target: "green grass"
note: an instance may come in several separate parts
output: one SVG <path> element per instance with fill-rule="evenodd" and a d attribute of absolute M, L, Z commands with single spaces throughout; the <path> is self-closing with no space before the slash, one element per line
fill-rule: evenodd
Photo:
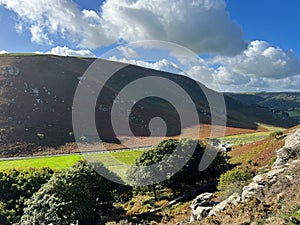
<path fill-rule="evenodd" d="M 31 168 L 38 168 L 49 167 L 53 169 L 58 170 L 64 169 L 70 167 L 83 158 L 81 155 L 71 155 L 67 156 L 61 156 L 47 157 L 30 159 L 12 160 L 5 161 L 7 160 L 0 161 L 0 169 L 7 169 L 20 168 L 24 169 Z"/>
<path fill-rule="evenodd" d="M 114 152 L 110 154 L 118 160 L 128 165 L 134 165 L 136 160 L 139 156 L 141 156 L 144 151 L 145 150 L 135 150 L 133 151 Z"/>
<path fill-rule="evenodd" d="M 127 172 L 131 165 L 134 165 L 136 158 L 137 158 L 146 150 L 133 150 L 131 151 L 127 150 L 129 151 L 116 152 L 108 153 L 96 154 L 92 154 L 85 157 L 90 161 L 95 162 L 102 162 L 105 167 L 116 174 L 126 182 L 126 176 Z"/>
<path fill-rule="evenodd" d="M 0 161 L 0 169 L 6 169 L 21 168 L 25 169 L 30 168 L 36 168 L 49 167 L 56 170 L 59 170 L 71 167 L 73 165 L 78 161 L 85 158 L 81 155 L 70 155 L 66 156 L 62 156 L 46 157 L 31 159 L 7 160 Z M 136 150 L 132 151 L 128 150 L 129 151 L 115 152 L 109 153 L 93 154 L 92 157 L 100 161 L 109 169 L 114 171 L 115 170 L 120 171 L 124 174 L 129 165 L 134 165 L 136 158 L 140 156 L 145 150 Z"/>
<path fill-rule="evenodd" d="M 225 142 L 229 141 L 233 146 L 244 145 L 242 144 L 250 143 L 261 140 L 267 137 L 272 133 L 278 131 L 282 131 L 285 129 L 281 128 L 263 124 L 258 124 L 261 126 L 267 129 L 268 131 L 263 132 L 259 132 L 247 134 L 241 134 L 223 137 L 224 138 L 220 138 L 220 140 Z"/>

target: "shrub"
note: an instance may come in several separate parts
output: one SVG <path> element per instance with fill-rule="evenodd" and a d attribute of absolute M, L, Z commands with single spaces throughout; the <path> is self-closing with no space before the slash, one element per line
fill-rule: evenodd
<path fill-rule="evenodd" d="M 238 193 L 240 194 L 243 187 L 250 183 L 252 176 L 250 172 L 242 170 L 243 169 L 235 169 L 228 171 L 220 176 L 218 185 L 217 187 L 219 191 L 217 196 L 221 199 L 225 199 L 227 198 L 234 193 Z"/>
<path fill-rule="evenodd" d="M 23 213 L 24 204 L 25 200 L 30 198 L 42 185 L 48 181 L 54 172 L 54 171 L 48 168 L 43 168 L 41 169 L 18 169 L 4 170 L 0 171 L 0 224 L 6 224 L 2 221 L 5 221 L 10 224 L 15 223 L 19 221 Z"/>
<path fill-rule="evenodd" d="M 116 199 L 113 197 L 122 195 L 122 193 L 131 191 L 125 186 L 119 185 L 102 177 L 95 172 L 92 167 L 87 164 L 83 161 L 80 161 L 72 167 L 53 175 L 51 179 L 37 191 L 27 203 L 27 206 L 24 210 L 24 214 L 21 220 L 21 225 L 55 224 L 66 225 L 80 223 L 78 224 L 85 225 L 96 224 L 99 216 L 98 212 L 110 212 L 112 202 Z M 102 165 L 96 165 L 100 167 Z"/>

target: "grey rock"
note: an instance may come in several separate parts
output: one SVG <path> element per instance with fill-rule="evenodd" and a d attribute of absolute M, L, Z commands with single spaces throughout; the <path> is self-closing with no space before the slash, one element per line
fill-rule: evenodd
<path fill-rule="evenodd" d="M 241 198 L 239 194 L 235 193 L 228 198 L 223 201 L 214 207 L 213 208 L 209 213 L 208 216 L 215 216 L 219 213 L 225 210 L 227 206 L 231 204 L 235 205 L 242 200 L 241 199 Z"/>
<path fill-rule="evenodd" d="M 280 166 L 285 164 L 290 160 L 296 159 L 300 158 L 300 129 L 298 129 L 293 132 L 294 133 L 289 134 L 285 141 L 285 143 L 284 147 L 278 150 L 277 151 L 277 158 L 273 166 L 274 167 Z"/>
<path fill-rule="evenodd" d="M 278 179 L 278 175 L 286 170 L 286 168 L 282 166 L 279 167 L 275 168 L 274 168 L 268 172 L 263 174 L 258 175 L 253 178 L 253 182 L 243 188 L 242 197 L 242 202 L 244 202 L 248 199 L 252 197 L 259 199 L 263 196 L 264 192 L 264 188 L 267 187 L 272 184 L 276 183 Z"/>
<path fill-rule="evenodd" d="M 205 206 L 209 206 L 209 204 L 213 197 L 213 194 L 211 193 L 206 192 L 206 193 L 201 194 L 196 197 L 192 203 L 191 206 L 192 209 L 195 210 L 198 208 L 196 207 Z"/>
<path fill-rule="evenodd" d="M 191 219 L 190 217 L 190 222 L 197 221 L 195 220 L 200 220 L 207 217 L 210 211 L 214 207 L 200 207 L 202 206 L 198 207 L 194 210 L 192 212 Z"/>
<path fill-rule="evenodd" d="M 256 197 L 256 198 L 260 199 L 263 194 L 263 191 L 264 185 L 261 185 L 255 182 L 253 182 L 243 188 L 242 197 L 242 202 L 244 202 L 248 199 L 252 197 Z"/>

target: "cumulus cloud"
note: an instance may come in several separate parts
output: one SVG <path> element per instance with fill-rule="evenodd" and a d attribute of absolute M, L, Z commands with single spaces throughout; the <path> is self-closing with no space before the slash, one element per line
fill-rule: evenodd
<path fill-rule="evenodd" d="M 152 62 L 147 62 L 140 60 L 136 50 L 126 47 L 120 47 L 119 50 L 124 58 L 111 58 L 111 59 L 159 70 L 180 74 L 185 74 L 213 88 L 215 79 L 222 86 L 223 90 L 247 91 L 252 90 L 270 90 L 275 88 L 282 90 L 298 90 L 300 83 L 300 62 L 292 51 L 287 51 L 263 41 L 254 41 L 247 43 L 243 39 L 242 29 L 236 23 L 231 20 L 226 8 L 225 0 L 108 0 L 104 1 L 100 9 L 96 11 L 92 10 L 81 9 L 71 0 L 0 0 L 0 5 L 16 13 L 18 20 L 15 27 L 18 33 L 28 30 L 31 34 L 31 41 L 37 43 L 45 45 L 53 45 L 57 38 L 63 38 L 77 48 L 86 50 L 75 50 L 58 46 L 51 49 L 47 54 L 95 57 L 91 51 L 85 49 L 92 49 L 117 43 L 145 40 L 159 40 L 173 42 L 193 50 L 196 54 L 205 53 L 215 53 L 215 57 L 208 59 L 201 59 L 192 62 L 185 54 L 181 55 L 180 51 L 171 53 L 176 56 L 178 65 L 171 60 L 162 58 Z M 185 65 L 184 71 L 178 66 L 180 63 Z M 7 53 L 0 50 L 0 54 Z"/>
<path fill-rule="evenodd" d="M 36 52 L 34 53 L 41 54 L 50 54 L 64 56 L 72 56 L 89 57 L 95 57 L 95 55 L 89 50 L 77 50 L 69 49 L 68 47 L 64 46 L 65 47 L 58 46 L 54 48 L 53 48 L 49 51 L 44 53 L 42 52 Z"/>
<path fill-rule="evenodd" d="M 260 41 L 256 40 L 251 42 L 246 50 L 235 56 L 217 56 L 211 59 L 206 59 L 207 65 L 211 73 L 211 74 L 222 87 L 221 89 L 225 91 L 268 91 L 299 90 L 300 84 L 300 62 L 292 51 L 286 51 L 278 47 L 275 47 L 264 41 Z M 203 69 L 199 72 L 203 74 Z"/>
<path fill-rule="evenodd" d="M 226 5 L 224 0 L 196 0 L 192 1 L 180 0 L 130 0 L 107 0 L 102 7 L 102 17 L 106 26 L 110 27 L 110 32 L 112 36 L 119 34 L 118 38 L 121 38 L 130 41 L 155 39 L 169 41 L 188 47 L 198 53 L 209 52 L 231 54 L 239 52 L 246 46 L 242 38 L 242 33 L 241 29 L 238 25 L 231 21 L 229 15 L 226 10 Z"/>
<path fill-rule="evenodd" d="M 156 70 L 161 71 L 177 74 L 181 74 L 182 75 L 186 74 L 183 70 L 179 68 L 179 66 L 172 62 L 166 59 L 162 59 L 154 62 L 148 62 L 141 60 L 130 59 L 124 58 L 119 58 L 115 56 L 113 56 L 109 58 L 109 60 L 121 62 L 125 63 L 139 66 Z"/>
<path fill-rule="evenodd" d="M 100 23 L 100 18 L 96 12 L 85 10 L 81 11 L 75 3 L 69 0 L 30 0 L 32 1 L 22 0 L 17 1 L 11 0 L 0 0 L 0 5 L 4 5 L 8 9 L 13 11 L 18 15 L 19 19 L 18 26 L 23 28 L 27 27 L 30 31 L 32 36 L 32 41 L 41 44 L 50 44 L 53 42 L 52 38 L 56 36 L 60 36 L 71 42 L 77 43 L 79 45 L 88 48 L 94 48 L 103 45 L 111 44 L 111 40 L 108 40 Z"/>
<path fill-rule="evenodd" d="M 6 54 L 9 53 L 5 50 L 0 50 L 0 54 Z"/>
<path fill-rule="evenodd" d="M 119 41 L 125 41 L 150 40 L 154 39 L 174 42 L 189 48 L 198 53 L 209 53 L 232 54 L 238 53 L 245 48 L 245 42 L 243 41 L 241 28 L 236 23 L 232 22 L 229 15 L 226 10 L 226 5 L 224 0 L 195 0 L 191 1 L 181 0 L 106 0 L 101 7 L 100 13 L 90 10 L 80 10 L 74 2 L 66 0 L 32 0 L 29 2 L 26 0 L 12 1 L 14 0 L 0 0 L 0 4 L 13 11 L 17 14 L 24 24 L 28 26 L 31 32 L 33 42 L 47 44 L 51 44 L 53 36 L 58 35 L 73 42 L 77 43 L 79 47 L 86 48 L 94 48 L 115 43 Z"/>
<path fill-rule="evenodd" d="M 214 76 L 217 81 L 221 84 L 228 85 L 240 85 L 249 83 L 251 79 L 250 78 L 250 77 L 245 75 L 236 73 L 234 72 L 229 68 L 222 66 L 221 66 L 216 70 L 214 72 Z"/>
<path fill-rule="evenodd" d="M 223 64 L 227 68 L 231 68 L 232 71 L 237 74 L 250 76 L 251 77 L 264 77 L 274 79 L 278 79 L 296 75 L 300 74 L 300 62 L 293 53 L 292 51 L 285 51 L 279 47 L 275 47 L 264 41 L 258 41 L 258 40 L 250 43 L 247 49 L 241 53 L 233 57 L 225 57 L 219 56 L 213 59 L 213 63 Z"/>

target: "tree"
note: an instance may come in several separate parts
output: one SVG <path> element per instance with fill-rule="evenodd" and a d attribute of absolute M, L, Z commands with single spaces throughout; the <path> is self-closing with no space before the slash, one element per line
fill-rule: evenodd
<path fill-rule="evenodd" d="M 157 176 L 157 171 L 154 172 L 147 167 L 141 167 L 142 166 L 147 166 L 165 160 L 166 162 L 159 169 L 160 172 L 170 171 L 178 167 L 178 162 L 184 160 L 185 155 L 184 152 L 188 149 L 196 149 L 186 164 L 175 174 L 159 184 L 160 186 L 170 188 L 175 198 L 178 191 L 183 192 L 184 189 L 188 189 L 217 178 L 220 174 L 226 170 L 226 159 L 220 154 L 214 159 L 212 164 L 207 170 L 200 172 L 198 168 L 203 155 L 204 154 L 205 146 L 197 140 L 189 140 L 185 139 L 180 141 L 172 139 L 163 141 L 155 148 L 142 154 L 136 161 L 136 166 L 141 166 L 139 167 L 133 167 L 128 174 L 128 179 L 133 183 L 141 183 L 147 180 L 155 180 L 155 176 Z M 148 188 L 151 188 L 154 194 L 155 199 L 157 200 L 156 191 L 157 185 L 152 185 Z M 177 154 L 174 153 L 175 149 L 177 149 Z"/>
<path fill-rule="evenodd" d="M 129 191 L 129 189 L 123 186 L 114 183 L 97 174 L 90 165 L 83 161 L 80 161 L 71 168 L 55 174 L 39 191 L 35 193 L 27 203 L 27 207 L 21 220 L 21 225 L 56 224 L 63 225 L 76 224 L 85 225 L 96 224 L 98 217 L 98 211 L 108 210 L 114 200 L 115 195 L 119 196 L 122 192 Z"/>

